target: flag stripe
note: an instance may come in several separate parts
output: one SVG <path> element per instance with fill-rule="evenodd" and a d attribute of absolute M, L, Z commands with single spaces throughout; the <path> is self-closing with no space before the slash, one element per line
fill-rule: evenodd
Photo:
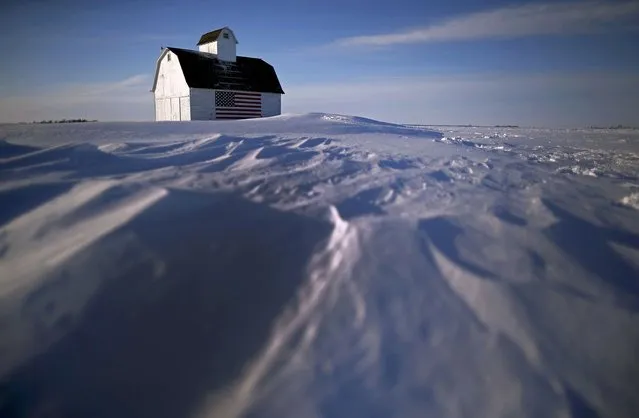
<path fill-rule="evenodd" d="M 233 104 L 223 103 L 217 106 L 220 107 L 261 107 L 261 103 L 237 103 L 237 102 Z"/>
<path fill-rule="evenodd" d="M 220 116 L 232 116 L 236 115 L 241 116 L 261 116 L 261 112 L 218 112 L 217 115 Z"/>
<path fill-rule="evenodd" d="M 217 108 L 218 111 L 223 112 L 236 112 L 234 111 L 241 112 L 252 112 L 257 113 L 261 112 L 261 108 Z"/>
<path fill-rule="evenodd" d="M 235 116 L 231 116 L 221 115 L 217 117 L 217 119 L 222 120 L 227 120 L 246 119 L 257 118 L 261 118 L 261 115 L 251 116 L 241 116 L 239 115 Z"/>
<path fill-rule="evenodd" d="M 255 115 L 260 116 L 261 114 L 261 112 L 241 112 L 228 111 L 224 112 L 217 112 L 216 114 L 221 116 L 222 115 Z"/>
<path fill-rule="evenodd" d="M 261 106 L 250 106 L 234 107 L 230 107 L 224 106 L 226 107 L 218 107 L 218 109 L 225 110 L 242 110 L 251 111 L 251 110 L 255 111 L 259 111 L 261 110 Z"/>

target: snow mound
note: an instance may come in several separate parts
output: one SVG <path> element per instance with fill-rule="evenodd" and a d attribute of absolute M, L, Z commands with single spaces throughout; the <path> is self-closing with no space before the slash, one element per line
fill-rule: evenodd
<path fill-rule="evenodd" d="M 81 143 L 89 141 L 95 144 L 109 144 L 114 142 L 177 141 L 206 139 L 218 134 L 242 136 L 249 135 L 284 134 L 343 135 L 371 134 L 392 135 L 406 135 L 430 138 L 437 138 L 442 135 L 436 130 L 382 122 L 365 118 L 322 113 L 309 113 L 305 114 L 285 114 L 272 117 L 242 120 L 215 121 L 173 122 L 168 121 L 156 123 L 138 122 L 85 123 L 70 127 L 65 124 L 37 125 L 5 125 L 1 127 L 4 140 L 9 143 L 19 143 L 42 147 L 52 143 Z"/>
<path fill-rule="evenodd" d="M 621 204 L 639 210 L 639 193 L 633 193 L 627 196 L 626 196 L 621 199 Z"/>
<path fill-rule="evenodd" d="M 348 115 L 313 113 L 251 120 L 218 122 L 98 123 L 71 125 L 8 125 L 0 127 L 0 338 L 0 416 L 235 417 L 435 416 L 440 417 L 575 416 L 632 417 L 639 408 L 634 388 L 639 385 L 639 281 L 639 203 L 639 141 L 626 132 L 621 142 L 616 133 L 484 128 L 435 129 L 386 123 Z"/>

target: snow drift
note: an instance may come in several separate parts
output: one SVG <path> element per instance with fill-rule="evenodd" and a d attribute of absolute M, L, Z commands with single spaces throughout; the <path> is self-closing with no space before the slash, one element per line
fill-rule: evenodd
<path fill-rule="evenodd" d="M 440 417 L 631 417 L 639 408 L 639 364 L 636 353 L 639 348 L 639 136 L 636 132 L 564 131 L 503 128 L 436 128 L 403 126 L 341 115 L 309 114 L 230 122 L 98 123 L 59 126 L 5 125 L 0 130 L 0 416 L 249 417 L 435 416 Z"/>

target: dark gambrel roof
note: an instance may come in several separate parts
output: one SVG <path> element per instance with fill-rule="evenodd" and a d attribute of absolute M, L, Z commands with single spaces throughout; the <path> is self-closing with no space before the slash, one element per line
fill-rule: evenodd
<path fill-rule="evenodd" d="M 198 46 L 204 44 L 217 41 L 217 40 L 224 29 L 226 29 L 230 32 L 233 32 L 228 29 L 229 28 L 224 27 L 213 31 L 211 31 L 202 35 L 198 43 L 197 44 Z"/>
<path fill-rule="evenodd" d="M 197 88 L 261 92 L 266 93 L 284 93 L 274 68 L 262 59 L 238 56 L 235 62 L 220 61 L 214 54 L 177 48 L 169 47 L 167 49 L 176 55 L 178 59 L 187 83 L 190 88 Z"/>

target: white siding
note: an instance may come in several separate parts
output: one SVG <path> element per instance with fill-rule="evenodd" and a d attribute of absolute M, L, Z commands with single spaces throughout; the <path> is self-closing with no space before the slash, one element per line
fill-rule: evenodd
<path fill-rule="evenodd" d="M 164 120 L 163 103 L 164 99 L 160 98 L 156 98 L 155 101 L 155 120 L 158 121 Z"/>
<path fill-rule="evenodd" d="M 159 98 L 155 100 L 156 116 L 156 121 L 172 120 L 171 113 L 171 98 Z"/>
<path fill-rule="evenodd" d="M 215 99 L 214 90 L 192 88 L 190 91 L 190 112 L 191 120 L 210 120 L 214 119 L 215 111 Z"/>
<path fill-rule="evenodd" d="M 164 98 L 163 100 L 162 98 L 163 111 L 163 115 L 164 119 L 162 120 L 171 120 L 171 107 L 170 98 Z"/>
<path fill-rule="evenodd" d="M 170 120 L 175 121 L 179 121 L 180 119 L 180 98 L 178 97 L 172 97 L 171 99 L 170 97 L 171 111 L 171 116 Z"/>
<path fill-rule="evenodd" d="M 235 40 L 231 34 L 226 31 L 224 31 L 218 39 L 217 44 L 217 51 L 218 59 L 226 61 L 236 62 L 236 44 Z M 229 34 L 227 40 L 223 37 L 225 33 Z"/>
<path fill-rule="evenodd" d="M 191 111 L 190 102 L 190 97 L 181 97 L 180 100 L 180 111 L 181 119 L 182 121 L 186 121 L 191 120 L 191 114 L 190 109 Z"/>
<path fill-rule="evenodd" d="M 275 93 L 262 93 L 262 116 L 265 117 L 280 115 L 281 113 L 281 94 Z"/>
<path fill-rule="evenodd" d="M 204 44 L 198 46 L 200 52 L 204 52 L 213 54 L 217 54 L 217 42 L 213 42 Z"/>
<path fill-rule="evenodd" d="M 169 51 L 165 54 L 160 62 L 158 71 L 157 82 L 155 90 L 156 120 L 189 120 L 189 118 L 182 117 L 188 115 L 180 111 L 180 100 L 186 98 L 188 101 L 189 89 L 181 69 L 178 58 Z"/>

